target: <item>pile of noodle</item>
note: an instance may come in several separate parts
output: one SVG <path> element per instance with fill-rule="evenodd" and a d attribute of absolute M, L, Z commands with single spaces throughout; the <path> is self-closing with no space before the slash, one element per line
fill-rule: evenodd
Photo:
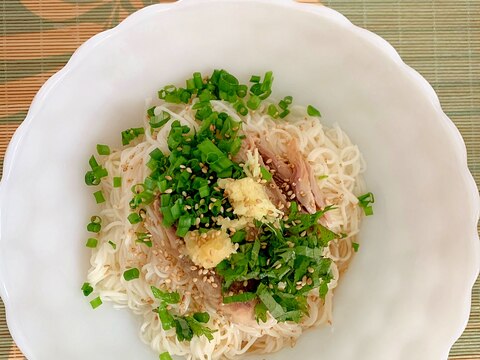
<path fill-rule="evenodd" d="M 131 211 L 129 205 L 132 195 L 131 186 L 143 182 L 150 172 L 146 165 L 151 151 L 158 148 L 165 153 L 169 152 L 166 140 L 170 130 L 170 122 L 152 136 L 145 119 L 145 136 L 134 145 L 115 151 L 106 157 L 103 164 L 108 171 L 108 177 L 101 185 L 106 200 L 99 215 L 103 220 L 97 248 L 93 249 L 88 279 L 103 301 L 111 301 L 118 307 L 127 307 L 144 319 L 140 330 L 141 338 L 159 353 L 167 351 L 172 355 L 184 356 L 188 359 L 209 359 L 232 358 L 248 352 L 267 353 L 276 351 L 287 345 L 292 345 L 305 329 L 331 322 L 333 290 L 336 286 L 341 272 L 346 269 L 353 253 L 352 245 L 359 230 L 362 209 L 358 205 L 357 196 L 363 192 L 364 186 L 361 175 L 365 168 L 364 162 L 358 148 L 338 126 L 326 129 L 317 118 L 308 116 L 304 107 L 292 107 L 291 112 L 284 120 L 273 120 L 265 113 L 269 103 L 262 104 L 259 110 L 240 117 L 228 102 L 211 101 L 215 110 L 226 112 L 235 119 L 243 122 L 243 131 L 250 136 L 260 136 L 284 153 L 288 153 L 286 146 L 291 138 L 296 139 L 299 149 L 313 170 L 326 205 L 335 205 L 335 209 L 328 212 L 327 225 L 333 232 L 345 234 L 343 238 L 333 240 L 323 254 L 332 259 L 330 289 L 324 300 L 319 298 L 317 288 L 308 295 L 309 315 L 299 323 L 289 322 L 278 322 L 269 315 L 267 322 L 257 322 L 253 319 L 240 319 L 227 316 L 210 304 L 208 300 L 199 296 L 191 276 L 179 268 L 178 259 L 165 251 L 161 241 L 154 241 L 151 248 L 135 242 L 138 224 L 133 225 L 126 219 Z M 208 327 L 217 331 L 213 333 L 214 339 L 210 342 L 205 336 L 195 337 L 190 341 L 178 342 L 174 329 L 163 330 L 157 314 L 153 311 L 158 306 L 150 290 L 151 285 L 180 293 L 183 297 L 177 310 L 181 315 L 200 310 L 209 312 L 211 317 Z M 162 104 L 156 109 L 170 112 L 172 120 L 177 120 L 193 129 L 198 127 L 191 105 Z M 166 239 L 165 229 L 152 220 L 155 226 L 148 227 L 154 239 Z M 140 280 L 126 281 L 122 275 L 125 270 L 134 267 L 140 269 Z M 152 207 L 147 207 L 146 219 L 157 219 Z M 113 188 L 113 177 L 122 177 L 122 187 Z M 115 249 L 108 241 L 115 243 Z"/>

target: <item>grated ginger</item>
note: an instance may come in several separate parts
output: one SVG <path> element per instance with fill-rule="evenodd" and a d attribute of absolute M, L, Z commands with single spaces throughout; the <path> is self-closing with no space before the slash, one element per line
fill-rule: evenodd
<path fill-rule="evenodd" d="M 220 188 L 224 189 L 233 208 L 233 213 L 240 218 L 244 217 L 261 221 L 274 222 L 278 217 L 283 216 L 283 212 L 276 208 L 269 198 L 263 185 L 249 177 L 238 179 L 239 180 L 227 179 L 220 179 L 218 182 Z"/>
<path fill-rule="evenodd" d="M 201 266 L 207 269 L 215 267 L 217 265 L 223 260 L 227 258 L 236 251 L 233 243 L 232 243 L 230 238 L 225 231 L 219 230 L 210 230 L 207 232 L 202 234 L 196 230 L 194 231 L 189 231 L 184 238 L 186 246 L 187 253 L 191 259 L 196 265 Z"/>

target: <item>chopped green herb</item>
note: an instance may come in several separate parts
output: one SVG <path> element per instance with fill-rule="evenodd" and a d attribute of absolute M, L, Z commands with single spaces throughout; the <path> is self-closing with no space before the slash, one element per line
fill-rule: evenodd
<path fill-rule="evenodd" d="M 261 175 L 264 180 L 269 181 L 272 179 L 272 175 L 264 166 L 260 167 Z"/>
<path fill-rule="evenodd" d="M 178 292 L 165 292 L 153 286 L 151 286 L 152 294 L 153 292 L 154 297 L 168 304 L 176 304 L 180 302 L 180 296 Z"/>
<path fill-rule="evenodd" d="M 115 251 L 117 246 L 114 242 L 113 242 L 110 240 L 108 242 L 112 247 Z"/>
<path fill-rule="evenodd" d="M 236 231 L 231 237 L 231 241 L 234 243 L 239 243 L 245 240 L 246 236 L 246 231 L 242 230 L 238 230 L 240 231 Z"/>
<path fill-rule="evenodd" d="M 320 111 L 316 109 L 316 108 L 311 105 L 308 105 L 307 109 L 307 113 L 310 117 L 311 116 L 321 117 L 321 115 Z"/>
<path fill-rule="evenodd" d="M 86 243 L 86 247 L 92 248 L 96 248 L 98 243 L 98 239 L 94 238 L 89 238 Z"/>
<path fill-rule="evenodd" d="M 102 203 L 106 201 L 102 191 L 100 190 L 93 193 L 94 196 L 97 204 L 98 204 Z"/>
<path fill-rule="evenodd" d="M 126 270 L 123 274 L 123 276 L 126 281 L 130 281 L 136 279 L 138 279 L 140 275 L 140 272 L 138 268 L 133 268 Z"/>
<path fill-rule="evenodd" d="M 256 304 L 254 309 L 255 313 L 255 317 L 257 321 L 258 322 L 263 321 L 261 322 L 266 322 L 267 320 L 267 313 L 268 309 L 267 308 L 263 302 L 260 302 Z"/>
<path fill-rule="evenodd" d="M 330 269 L 331 260 L 323 257 L 323 249 L 331 241 L 339 236 L 322 225 L 317 221 L 333 207 L 328 207 L 314 214 L 307 214 L 298 211 L 298 206 L 297 202 L 291 202 L 288 220 L 280 219 L 279 228 L 274 227 L 269 224 L 257 223 L 258 238 L 253 242 L 247 242 L 243 233 L 235 240 L 236 233 L 232 235 L 232 240 L 239 244 L 238 251 L 216 266 L 216 270 L 223 280 L 222 287 L 223 293 L 228 292 L 232 283 L 252 280 L 258 284 L 256 291 L 224 297 L 224 302 L 250 301 L 256 298 L 260 300 L 255 309 L 257 321 L 266 321 L 266 310 L 279 321 L 292 321 L 299 322 L 307 312 L 306 297 L 309 291 L 322 286 L 321 292 L 329 289 L 321 283 L 328 284 L 331 278 Z M 266 244 L 261 248 L 260 243 Z"/>
<path fill-rule="evenodd" d="M 193 314 L 193 318 L 197 321 L 201 323 L 208 323 L 210 319 L 210 316 L 208 312 L 198 312 Z"/>
<path fill-rule="evenodd" d="M 92 309 L 96 309 L 97 308 L 101 305 L 102 305 L 102 301 L 100 297 L 96 297 L 96 298 L 90 301 L 90 306 L 91 304 Z"/>
<path fill-rule="evenodd" d="M 99 155 L 110 155 L 110 149 L 108 145 L 97 144 L 96 148 Z"/>
<path fill-rule="evenodd" d="M 82 285 L 81 289 L 85 297 L 89 296 L 93 291 L 94 290 L 90 283 L 86 282 Z"/>

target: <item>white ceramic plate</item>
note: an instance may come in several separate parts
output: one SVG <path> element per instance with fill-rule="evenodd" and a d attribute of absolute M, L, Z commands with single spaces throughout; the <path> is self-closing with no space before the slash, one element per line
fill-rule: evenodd
<path fill-rule="evenodd" d="M 338 122 L 360 147 L 368 164 L 367 185 L 376 194 L 375 215 L 365 220 L 361 234 L 361 249 L 335 295 L 334 326 L 307 332 L 294 349 L 287 349 L 268 358 L 289 359 L 293 356 L 304 359 L 344 360 L 446 359 L 450 347 L 464 329 L 470 309 L 470 292 L 479 268 L 479 245 L 476 228 L 479 212 L 478 193 L 467 167 L 465 146 L 456 128 L 442 111 L 434 91 L 420 75 L 405 65 L 392 47 L 378 36 L 352 25 L 339 13 L 324 7 L 277 0 L 235 1 L 189 0 L 175 4 L 150 6 L 134 14 L 114 29 L 99 34 L 81 46 L 64 69 L 47 81 L 35 98 L 26 119 L 14 136 L 7 152 L 0 192 L 1 220 L 0 259 L 1 294 L 7 309 L 8 323 L 14 339 L 30 360 L 121 359 L 153 360 L 158 357 L 137 339 L 139 322 L 126 311 L 117 311 L 107 304 L 93 312 L 80 291 L 88 266 L 89 252 L 85 247 L 85 225 L 95 206 L 91 192 L 83 183 L 88 158 L 97 143 L 119 143 L 120 130 L 139 124 L 144 112 L 144 99 L 153 96 L 162 85 L 180 81 L 193 72 L 224 68 L 241 76 L 274 70 L 276 96 L 292 95 L 297 102 L 318 106 L 326 123 Z"/>

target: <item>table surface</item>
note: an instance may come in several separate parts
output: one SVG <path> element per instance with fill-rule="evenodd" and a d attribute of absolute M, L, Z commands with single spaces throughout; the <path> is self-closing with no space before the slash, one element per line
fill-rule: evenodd
<path fill-rule="evenodd" d="M 478 186 L 480 178 L 480 0 L 324 0 L 323 4 L 339 11 L 349 18 L 353 23 L 377 33 L 391 43 L 398 51 L 407 64 L 419 71 L 432 85 L 439 96 L 443 108 L 459 129 L 467 145 L 469 165 Z M 0 166 L 3 166 L 3 156 L 12 134 L 25 117 L 32 98 L 44 82 L 64 65 L 78 46 L 96 33 L 112 27 L 132 12 L 155 1 L 147 0 L 93 0 L 89 1 L 57 0 L 1 0 L 0 8 Z M 478 279 L 472 294 L 472 310 L 468 325 L 462 336 L 452 348 L 449 360 L 471 360 L 480 359 L 480 283 Z M 25 359 L 12 340 L 6 327 L 4 304 L 0 302 L 0 359 Z"/>

